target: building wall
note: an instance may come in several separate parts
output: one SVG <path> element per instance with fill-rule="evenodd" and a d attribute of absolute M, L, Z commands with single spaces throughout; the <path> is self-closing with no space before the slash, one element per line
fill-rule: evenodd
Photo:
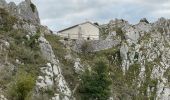
<path fill-rule="evenodd" d="M 70 29 L 64 31 L 59 33 L 58 34 L 62 37 L 73 39 L 78 39 L 79 37 L 79 36 L 85 39 L 86 41 L 86 39 L 95 40 L 99 40 L 99 29 L 93 25 L 89 23 L 85 23 L 85 24 L 80 25 Z M 81 33 L 81 35 L 78 34 Z"/>
<path fill-rule="evenodd" d="M 73 39 L 78 39 L 78 37 L 79 27 L 75 27 L 61 32 L 59 33 L 58 34 L 62 37 Z"/>
<path fill-rule="evenodd" d="M 87 39 L 89 36 L 90 40 L 99 40 L 99 28 L 98 28 L 93 25 L 89 23 L 87 23 L 82 25 L 81 26 L 83 32 L 81 33 L 83 33 L 82 37 L 85 39 Z"/>

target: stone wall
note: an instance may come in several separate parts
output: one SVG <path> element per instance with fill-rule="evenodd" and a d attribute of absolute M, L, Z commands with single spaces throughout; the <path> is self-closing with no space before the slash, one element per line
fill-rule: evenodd
<path fill-rule="evenodd" d="M 97 40 L 91 41 L 81 40 L 77 40 L 72 44 L 74 44 L 72 48 L 73 50 L 73 51 L 77 52 L 81 52 L 81 48 L 83 44 L 83 43 L 88 42 L 92 50 L 90 50 L 94 52 L 107 49 L 114 47 L 112 46 L 118 46 L 116 45 L 120 44 L 120 40 L 117 40 L 107 39 L 105 40 Z"/>

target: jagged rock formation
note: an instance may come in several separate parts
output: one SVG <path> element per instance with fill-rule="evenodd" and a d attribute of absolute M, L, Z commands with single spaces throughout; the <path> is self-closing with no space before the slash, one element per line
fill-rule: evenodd
<path fill-rule="evenodd" d="M 50 63 L 47 64 L 47 67 L 42 67 L 41 70 L 42 74 L 43 72 L 44 77 L 43 79 L 43 76 L 39 76 L 39 78 L 37 79 L 41 80 L 41 81 L 37 83 L 38 88 L 41 89 L 39 88 L 43 88 L 45 89 L 49 87 L 49 88 L 53 88 L 52 87 L 58 91 L 58 92 L 61 96 L 60 95 L 61 100 L 70 100 L 72 98 L 73 100 L 72 94 L 71 96 L 71 91 L 67 85 L 67 84 L 61 72 L 61 71 L 60 67 L 59 62 L 56 58 L 54 54 L 51 46 L 47 40 L 43 37 L 40 37 L 39 39 L 40 43 L 40 47 L 43 55 Z"/>
<path fill-rule="evenodd" d="M 127 74 L 126 73 L 134 63 L 139 63 L 140 65 L 139 70 L 139 74 L 135 77 L 139 77 L 135 80 L 134 81 L 133 79 L 134 85 L 137 80 L 138 82 L 138 88 L 142 87 L 146 85 L 147 89 L 147 94 L 145 95 L 149 97 L 153 96 L 154 91 L 156 93 L 153 97 L 157 100 L 169 100 L 170 98 L 170 93 L 169 80 L 168 76 L 166 76 L 170 67 L 169 64 L 170 49 L 169 46 L 170 40 L 169 42 L 170 30 L 170 21 L 166 19 L 162 18 L 159 19 L 159 20 L 153 23 L 149 23 L 146 19 L 142 19 L 138 24 L 132 26 L 125 21 L 120 20 L 118 24 L 114 23 L 118 20 L 114 21 L 111 21 L 108 25 L 110 32 L 116 27 L 117 27 L 121 28 L 124 34 L 122 34 L 126 37 L 120 41 L 122 41 L 120 48 L 120 53 L 122 60 L 122 64 L 121 66 L 125 76 Z M 148 82 L 148 80 L 153 81 L 155 81 L 155 85 L 151 86 L 151 83 L 145 84 L 145 82 Z M 148 68 L 151 67 L 150 71 Z"/>
<path fill-rule="evenodd" d="M 28 73 L 34 73 L 35 77 L 35 87 L 32 88 L 30 93 L 34 93 L 29 100 L 42 100 L 42 98 L 46 100 L 80 100 L 78 88 L 81 87 L 79 84 L 81 80 L 81 75 L 87 67 L 91 70 L 90 66 L 93 66 L 93 61 L 100 56 L 107 58 L 109 62 L 110 71 L 108 75 L 112 76 L 111 97 L 115 100 L 125 99 L 132 100 L 146 99 L 163 100 L 170 100 L 170 27 L 170 20 L 163 18 L 161 18 L 157 21 L 153 23 L 149 23 L 145 18 L 141 19 L 139 23 L 135 25 L 128 24 L 128 21 L 121 19 L 111 20 L 108 24 L 100 25 L 102 38 L 98 41 L 87 41 L 90 43 L 90 47 L 94 51 L 90 54 L 85 54 L 82 58 L 81 47 L 84 41 L 78 41 L 70 43 L 63 42 L 56 40 L 60 37 L 50 37 L 47 42 L 46 35 L 50 35 L 53 33 L 47 27 L 40 25 L 40 22 L 36 6 L 32 4 L 30 0 L 23 1 L 18 5 L 12 2 L 8 4 L 4 0 L 0 0 L 0 71 L 0 100 L 10 100 L 10 95 L 14 96 L 8 89 L 16 81 L 15 79 L 20 69 L 24 69 Z M 58 42 L 49 42 L 52 38 Z M 90 57 L 85 59 L 84 56 Z M 73 48 L 74 52 L 69 48 Z"/>
<path fill-rule="evenodd" d="M 22 2 L 18 5 L 17 6 L 14 2 L 10 2 L 8 5 L 5 0 L 0 0 L 0 8 L 4 8 L 8 10 L 11 14 L 19 18 L 24 20 L 29 21 L 34 24 L 40 24 L 40 21 L 37 9 L 35 5 L 30 1 L 32 0 L 26 0 Z"/>
<path fill-rule="evenodd" d="M 7 4 L 5 0 L 0 0 L 0 8 L 4 8 L 7 7 Z"/>
<path fill-rule="evenodd" d="M 34 44 L 38 44 L 39 47 L 37 49 L 27 52 L 31 56 L 36 57 L 32 55 L 30 53 L 41 52 L 44 58 L 43 59 L 48 62 L 45 66 L 42 61 L 41 66 L 39 70 L 39 76 L 37 76 L 36 83 L 35 91 L 33 91 L 34 95 L 31 97 L 34 100 L 40 98 L 40 94 L 51 89 L 55 95 L 44 97 L 44 99 L 48 100 L 73 100 L 74 98 L 70 89 L 62 74 L 59 61 L 55 56 L 53 52 L 52 48 L 48 41 L 45 39 L 44 35 L 51 34 L 52 34 L 52 31 L 48 29 L 48 27 L 40 25 L 40 22 L 37 9 L 35 5 L 29 0 L 26 0 L 17 5 L 13 2 L 10 2 L 8 5 L 4 0 L 0 0 L 0 9 L 1 7 L 0 16 L 0 24 L 1 28 L 0 33 L 1 38 L 0 41 L 0 56 L 3 58 L 0 58 L 0 74 L 5 74 L 0 76 L 0 83 L 6 78 L 11 77 L 18 72 L 19 68 L 19 66 L 26 66 L 28 62 L 22 61 L 21 62 L 21 55 L 26 57 L 27 58 L 26 54 L 22 55 L 22 52 L 16 50 L 17 49 L 11 50 L 16 42 L 19 40 L 18 45 L 22 46 L 22 47 L 31 49 L 36 48 Z M 6 89 L 4 89 L 5 85 L 1 84 L 0 86 L 0 90 L 3 89 L 0 92 L 0 99 L 4 100 L 8 100 L 5 98 L 11 98 L 6 93 Z M 14 56 L 14 60 L 13 58 L 9 58 L 9 52 L 15 51 L 14 50 L 18 51 L 13 53 L 15 53 L 19 52 L 18 56 Z M 10 37 L 5 37 L 7 36 L 3 34 L 10 34 Z M 35 59 L 43 60 L 40 57 L 39 58 L 37 54 L 36 55 L 38 58 Z M 7 85 L 13 83 L 9 81 Z M 38 51 L 39 49 L 40 47 L 40 51 Z M 6 74 L 3 73 L 6 72 Z"/>

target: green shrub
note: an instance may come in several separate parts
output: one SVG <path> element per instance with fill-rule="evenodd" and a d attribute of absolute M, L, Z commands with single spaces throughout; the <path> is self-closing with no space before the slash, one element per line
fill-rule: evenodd
<path fill-rule="evenodd" d="M 93 99 L 100 100 L 107 100 L 109 98 L 110 92 L 111 78 L 109 76 L 109 71 L 108 66 L 106 60 L 102 59 L 100 59 L 96 61 L 95 64 L 94 68 L 93 68 L 92 72 L 86 71 L 84 75 L 82 77 L 82 81 L 80 86 L 81 86 L 79 91 L 81 95 L 82 100 L 95 100 Z"/>
<path fill-rule="evenodd" d="M 60 61 L 63 61 L 64 60 L 64 56 L 66 53 L 66 51 L 63 44 L 59 41 L 60 39 L 61 38 L 55 35 L 45 35 L 45 37 L 49 42 L 52 47 L 53 50 L 55 55 L 57 56 Z"/>
<path fill-rule="evenodd" d="M 140 72 L 140 64 L 136 63 L 132 64 L 134 65 L 129 66 L 129 69 L 126 73 L 126 77 L 125 75 L 127 83 L 129 86 L 132 86 L 135 81 L 135 79 L 136 81 Z M 135 85 L 135 87 L 136 87 L 136 86 Z"/>
<path fill-rule="evenodd" d="M 115 29 L 118 37 L 119 35 L 123 41 L 124 39 L 125 41 L 125 35 L 121 28 L 117 28 Z"/>
<path fill-rule="evenodd" d="M 32 3 L 31 2 L 30 6 L 33 12 L 35 12 L 36 6 Z"/>
<path fill-rule="evenodd" d="M 29 38 L 31 39 L 29 40 L 27 40 L 26 39 L 25 44 L 31 48 L 31 49 L 36 50 L 40 50 L 39 47 L 38 38 L 39 40 L 40 34 L 41 33 L 37 33 Z"/>
<path fill-rule="evenodd" d="M 84 41 L 80 48 L 81 52 L 84 56 L 88 55 L 88 54 L 93 52 L 93 48 L 90 42 L 88 41 Z"/>
<path fill-rule="evenodd" d="M 104 27 L 101 27 L 99 28 L 100 32 L 100 38 L 101 36 L 104 40 L 106 38 L 109 33 L 109 32 L 108 28 Z"/>
<path fill-rule="evenodd" d="M 29 97 L 27 97 L 32 90 L 35 84 L 35 80 L 34 76 L 33 76 L 29 74 L 24 71 L 20 71 L 14 78 L 15 79 L 13 83 L 11 83 L 11 85 L 8 89 L 8 95 L 10 100 L 27 100 L 25 99 Z"/>
<path fill-rule="evenodd" d="M 3 28 L 1 30 L 7 31 L 11 30 L 13 25 L 14 25 L 15 22 L 17 22 L 17 18 L 13 16 L 10 15 L 8 11 L 2 8 L 0 8 L 0 16 L 2 19 L 1 25 L 2 25 L 4 26 L 0 28 Z"/>

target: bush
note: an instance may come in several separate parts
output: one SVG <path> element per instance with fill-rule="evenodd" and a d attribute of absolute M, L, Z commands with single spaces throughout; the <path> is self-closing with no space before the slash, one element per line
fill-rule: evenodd
<path fill-rule="evenodd" d="M 107 100 L 109 98 L 110 92 L 111 79 L 109 75 L 109 71 L 108 66 L 105 60 L 103 58 L 98 60 L 97 60 L 93 69 L 92 72 L 86 71 L 84 75 L 82 77 L 82 81 L 80 86 L 80 91 L 79 91 L 82 96 L 80 97 L 84 100 Z"/>
<path fill-rule="evenodd" d="M 0 28 L 2 28 L 2 30 L 8 31 L 12 29 L 12 25 L 13 26 L 16 21 L 17 23 L 17 18 L 13 16 L 10 15 L 7 10 L 6 10 L 2 8 L 0 8 L 0 16 L 2 19 L 0 23 L 1 23 L 2 27 L 1 26 Z"/>
<path fill-rule="evenodd" d="M 36 6 L 32 3 L 31 2 L 30 6 L 33 12 L 35 12 Z"/>
<path fill-rule="evenodd" d="M 121 28 L 116 28 L 116 32 L 118 36 L 120 36 L 122 40 L 125 40 L 125 35 Z"/>
<path fill-rule="evenodd" d="M 30 37 L 30 40 L 25 42 L 28 47 L 32 47 L 30 48 L 34 50 L 39 50 L 39 45 L 38 40 L 40 36 L 40 33 L 36 33 L 36 34 Z"/>
<path fill-rule="evenodd" d="M 20 71 L 15 77 L 15 79 L 13 83 L 11 83 L 11 85 L 9 89 L 8 88 L 9 93 L 8 91 L 9 99 L 12 100 L 27 100 L 25 99 L 29 97 L 27 97 L 32 90 L 35 84 L 35 80 L 34 76 L 31 75 L 23 71 Z"/>
<path fill-rule="evenodd" d="M 80 48 L 82 54 L 85 55 L 89 54 L 89 53 L 93 52 L 93 48 L 90 42 L 88 41 L 84 41 Z"/>

